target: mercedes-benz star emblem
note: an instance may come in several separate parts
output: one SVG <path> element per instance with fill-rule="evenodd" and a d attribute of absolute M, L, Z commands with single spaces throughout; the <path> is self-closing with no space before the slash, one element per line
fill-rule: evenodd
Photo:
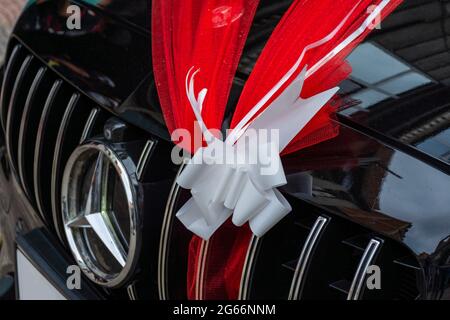
<path fill-rule="evenodd" d="M 126 168 L 114 151 L 104 144 L 96 141 L 77 148 L 68 161 L 63 178 L 62 203 L 64 228 L 68 243 L 77 262 L 88 277 L 97 283 L 111 287 L 122 285 L 134 267 L 138 241 L 137 222 L 137 214 L 135 196 L 135 185 Z"/>

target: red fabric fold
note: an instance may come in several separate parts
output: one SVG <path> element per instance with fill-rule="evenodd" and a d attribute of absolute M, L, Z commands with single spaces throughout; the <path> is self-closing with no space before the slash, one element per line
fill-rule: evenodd
<path fill-rule="evenodd" d="M 333 38 L 332 40 L 307 52 L 299 67 L 291 79 L 296 77 L 305 66 L 312 67 L 328 53 L 357 29 L 370 14 L 375 6 L 380 4 L 382 0 L 362 0 L 358 1 L 338 0 L 323 0 L 319 1 L 297 0 L 289 8 L 274 31 L 259 58 L 245 86 L 238 103 L 232 121 L 231 128 L 235 127 L 238 123 L 249 111 L 287 72 L 294 64 L 305 47 L 323 38 L 329 34 L 351 13 L 346 22 Z M 346 63 L 345 59 L 352 50 L 370 33 L 372 29 L 367 30 L 362 34 L 330 61 L 305 81 L 302 97 L 307 98 L 336 86 L 350 75 L 351 67 Z M 329 103 L 296 137 L 283 152 L 283 154 L 294 152 L 300 149 L 335 137 L 338 132 L 336 124 L 331 120 L 335 110 L 334 103 Z M 391 0 L 377 20 L 381 21 L 400 4 L 403 0 Z M 288 81 L 279 91 L 265 106 L 266 108 L 290 82 Z"/>
<path fill-rule="evenodd" d="M 152 46 L 154 73 L 157 88 L 164 117 L 170 133 L 179 128 L 187 129 L 193 137 L 196 129 L 194 124 L 195 118 L 185 92 L 185 86 L 186 76 L 191 68 L 200 70 L 195 79 L 196 93 L 205 87 L 209 90 L 204 103 L 202 114 L 206 125 L 211 129 L 221 129 L 224 112 L 234 76 L 259 0 L 154 0 L 152 8 Z M 195 151 L 194 141 L 178 141 L 180 145 L 190 151 Z"/>

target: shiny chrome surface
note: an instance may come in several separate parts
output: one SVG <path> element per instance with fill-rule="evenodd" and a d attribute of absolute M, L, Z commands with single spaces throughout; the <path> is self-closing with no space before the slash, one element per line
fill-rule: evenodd
<path fill-rule="evenodd" d="M 39 123 L 38 133 L 37 133 L 35 150 L 34 159 L 34 171 L 33 177 L 35 196 L 37 206 L 40 213 L 44 220 L 45 215 L 44 213 L 41 194 L 40 179 L 39 168 L 40 170 L 40 162 L 42 161 L 41 154 L 41 150 L 45 141 L 43 141 L 44 128 L 46 124 L 47 119 L 50 115 L 50 108 L 60 89 L 62 85 L 62 81 L 57 79 L 54 83 L 49 94 L 42 113 Z"/>
<path fill-rule="evenodd" d="M 84 128 L 81 136 L 80 143 L 81 144 L 86 141 L 87 138 L 91 136 L 90 135 L 93 129 L 93 127 L 100 111 L 98 108 L 94 108 L 90 113 L 87 121 Z"/>
<path fill-rule="evenodd" d="M 256 253 L 258 249 L 260 239 L 253 235 L 250 242 L 249 248 L 248 248 L 244 264 L 239 291 L 238 300 L 246 300 L 250 297 L 248 297 L 250 287 L 250 283 L 252 274 L 253 264 L 255 257 Z"/>
<path fill-rule="evenodd" d="M 34 56 L 28 55 L 23 62 L 21 66 L 18 74 L 14 83 L 14 86 L 12 90 L 11 97 L 8 108 L 6 123 L 6 145 L 8 153 L 11 159 L 13 172 L 17 172 L 17 168 L 14 165 L 16 159 L 16 155 L 13 151 L 13 142 L 11 141 L 12 137 L 11 130 L 11 124 L 13 113 L 17 112 L 17 110 L 14 110 L 13 111 L 16 99 L 18 99 L 19 89 L 22 83 L 24 77 L 33 59 Z"/>
<path fill-rule="evenodd" d="M 148 140 L 145 145 L 137 166 L 137 177 L 139 181 L 141 181 L 143 177 L 142 177 L 148 164 L 151 153 L 153 150 L 155 143 L 156 142 L 152 140 Z"/>
<path fill-rule="evenodd" d="M 62 119 L 56 142 L 56 144 L 52 166 L 51 194 L 51 199 L 53 218 L 53 222 L 56 227 L 59 223 L 59 209 L 60 205 L 58 195 L 60 192 L 59 188 L 57 191 L 57 179 L 58 177 L 57 172 L 59 171 L 60 161 L 60 155 L 63 146 L 62 141 L 63 137 L 68 126 L 68 122 L 71 116 L 80 97 L 80 95 L 76 93 L 72 95 Z M 61 228 L 55 227 L 59 239 L 63 239 L 60 229 Z"/>
<path fill-rule="evenodd" d="M 180 175 L 185 165 L 183 163 L 180 167 L 172 185 L 167 202 L 162 223 L 162 227 L 159 244 L 158 261 L 158 292 L 160 300 L 168 300 L 167 283 L 167 258 L 169 246 L 168 240 L 172 229 L 172 222 L 175 216 L 174 211 L 175 206 L 180 187 L 176 182 L 177 177 Z"/>
<path fill-rule="evenodd" d="M 202 240 L 201 246 L 200 248 L 199 259 L 200 263 L 198 263 L 198 266 L 196 271 L 195 282 L 195 300 L 203 300 L 204 294 L 204 277 L 207 258 L 208 255 L 209 241 Z"/>
<path fill-rule="evenodd" d="M 138 297 L 135 286 L 135 283 L 133 283 L 129 285 L 128 284 L 127 289 L 128 295 L 130 300 L 138 300 Z"/>
<path fill-rule="evenodd" d="M 363 286 L 365 285 L 365 281 L 368 267 L 373 263 L 377 253 L 380 248 L 382 244 L 382 241 L 377 239 L 371 239 L 365 250 L 363 255 L 361 259 L 351 285 L 347 298 L 347 300 L 359 300 L 363 291 Z"/>
<path fill-rule="evenodd" d="M 37 73 L 34 79 L 26 100 L 26 101 L 20 124 L 18 144 L 18 162 L 19 166 L 18 170 L 20 180 L 23 187 L 25 191 L 29 197 L 33 197 L 30 190 L 30 186 L 27 185 L 25 177 L 25 161 L 27 160 L 24 156 L 25 151 L 24 148 L 26 147 L 25 142 L 25 132 L 27 129 L 28 121 L 30 121 L 29 117 L 32 106 L 32 101 L 38 87 L 45 75 L 47 70 L 46 68 L 40 68 Z"/>
<path fill-rule="evenodd" d="M 77 148 L 69 159 L 63 176 L 62 193 L 62 210 L 65 232 L 72 253 L 85 274 L 93 281 L 99 284 L 110 287 L 116 287 L 124 283 L 131 275 L 136 263 L 140 235 L 137 228 L 138 218 L 138 213 L 135 188 L 126 168 L 114 151 L 107 146 L 99 142 L 90 142 Z M 107 168 L 111 165 L 122 184 L 128 210 L 130 231 L 130 236 L 125 246 L 121 240 L 123 232 L 108 212 L 110 205 L 105 201 L 110 201 L 108 182 L 109 177 Z M 109 252 L 123 269 L 116 274 L 110 274 L 102 270 L 98 265 L 84 233 L 85 228 L 92 229 Z M 79 188 L 82 183 L 83 167 L 87 162 L 94 159 L 95 163 L 89 182 L 89 191 L 84 203 L 80 203 L 82 195 Z"/>
<path fill-rule="evenodd" d="M 304 244 L 298 261 L 295 270 L 289 293 L 288 300 L 297 300 L 300 298 L 301 290 L 302 285 L 305 278 L 305 273 L 309 263 L 311 255 L 315 246 L 321 235 L 329 219 L 320 215 L 315 222 Z"/>

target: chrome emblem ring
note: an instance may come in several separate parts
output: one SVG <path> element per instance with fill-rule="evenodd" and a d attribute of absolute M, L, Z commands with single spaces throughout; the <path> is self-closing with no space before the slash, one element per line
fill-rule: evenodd
<path fill-rule="evenodd" d="M 133 273 L 137 258 L 140 233 L 138 229 L 138 213 L 136 197 L 137 190 L 134 175 L 129 173 L 123 161 L 111 147 L 98 141 L 93 141 L 78 147 L 73 153 L 69 159 L 64 172 L 62 186 L 62 214 L 66 239 L 76 261 L 87 277 L 96 283 L 108 287 L 117 287 L 123 285 Z"/>

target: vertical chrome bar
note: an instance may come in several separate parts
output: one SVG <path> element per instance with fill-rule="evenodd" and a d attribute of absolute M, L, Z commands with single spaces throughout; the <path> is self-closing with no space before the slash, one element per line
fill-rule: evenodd
<path fill-rule="evenodd" d="M 143 177 L 143 175 L 148 164 L 149 158 L 152 152 L 155 145 L 155 141 L 151 140 L 148 140 L 140 157 L 137 167 L 137 177 L 139 181 L 141 181 Z"/>
<path fill-rule="evenodd" d="M 367 272 L 368 267 L 372 264 L 375 257 L 382 243 L 382 240 L 375 239 L 371 239 L 371 240 L 366 248 L 364 253 L 361 259 L 354 277 L 346 300 L 359 300 L 363 291 L 363 287 Z"/>
<path fill-rule="evenodd" d="M 138 298 L 135 286 L 135 282 L 134 282 L 127 286 L 127 292 L 130 299 L 131 300 L 138 300 Z"/>
<path fill-rule="evenodd" d="M 196 283 L 195 287 L 196 291 L 196 300 L 203 300 L 204 298 L 204 289 L 203 291 L 204 283 L 204 275 L 209 249 L 209 241 L 203 240 L 201 246 L 200 254 L 199 259 L 200 263 L 198 264 L 198 268 L 196 274 Z"/>
<path fill-rule="evenodd" d="M 249 288 L 250 282 L 254 267 L 255 256 L 258 251 L 260 242 L 260 238 L 253 235 L 250 241 L 250 244 L 246 256 L 242 273 L 241 279 L 238 300 L 245 300 L 249 299 Z"/>
<path fill-rule="evenodd" d="M 46 67 L 41 67 L 38 71 L 33 81 L 27 96 L 23 113 L 21 119 L 19 131 L 18 146 L 18 171 L 20 180 L 26 194 L 30 197 L 33 195 L 27 183 L 27 180 L 25 176 L 25 161 L 27 161 L 24 156 L 27 146 L 25 140 L 25 134 L 29 119 L 29 113 L 32 106 L 33 99 L 40 84 L 46 72 Z"/>
<path fill-rule="evenodd" d="M 80 97 L 79 93 L 73 93 L 69 101 L 63 116 L 58 132 L 56 142 L 55 149 L 52 166 L 51 187 L 51 198 L 53 221 L 58 236 L 61 241 L 63 239 L 59 226 L 61 226 L 60 201 L 58 195 L 60 191 L 57 179 L 58 179 L 58 172 L 64 169 L 60 167 L 60 158 L 63 146 L 63 139 L 65 134 L 73 134 L 66 132 L 69 122 L 77 104 Z"/>
<path fill-rule="evenodd" d="M 17 156 L 13 151 L 13 144 L 11 132 L 12 128 L 11 129 L 12 121 L 12 109 L 13 109 L 19 94 L 20 88 L 25 75 L 33 59 L 34 56 L 28 55 L 23 62 L 16 78 L 11 95 L 6 116 L 6 132 L 5 137 L 7 150 L 11 161 L 14 172 L 18 172 L 17 164 L 16 159 L 17 161 Z"/>
<path fill-rule="evenodd" d="M 302 287 L 304 283 L 306 271 L 310 261 L 312 252 L 317 243 L 318 240 L 329 220 L 330 219 L 323 216 L 319 216 L 315 222 L 304 244 L 298 261 L 296 267 L 291 285 L 288 300 L 298 300 L 300 296 Z"/>
<path fill-rule="evenodd" d="M 95 109 L 92 109 L 90 114 L 88 118 L 82 133 L 80 140 L 80 144 L 81 144 L 86 141 L 89 137 L 92 131 L 99 113 L 100 113 L 100 110 L 97 108 L 93 108 Z"/>
<path fill-rule="evenodd" d="M 171 188 L 166 206 L 162 225 L 162 229 L 160 237 L 158 259 L 158 284 L 159 300 L 165 300 L 169 299 L 168 295 L 167 280 L 167 259 L 169 243 L 168 243 L 170 234 L 172 227 L 172 222 L 174 217 L 173 213 L 180 187 L 176 182 L 177 177 L 180 175 L 185 165 L 184 163 L 180 167 Z"/>
<path fill-rule="evenodd" d="M 43 206 L 42 202 L 40 184 L 40 164 L 43 159 L 41 157 L 41 151 L 45 142 L 43 139 L 44 132 L 48 117 L 50 116 L 49 112 L 54 101 L 62 85 L 62 80 L 58 80 L 54 82 L 47 99 L 40 119 L 39 126 L 36 139 L 36 144 L 34 158 L 33 176 L 35 197 L 37 206 L 41 215 L 44 220 L 45 218 L 45 214 L 43 210 Z"/>

